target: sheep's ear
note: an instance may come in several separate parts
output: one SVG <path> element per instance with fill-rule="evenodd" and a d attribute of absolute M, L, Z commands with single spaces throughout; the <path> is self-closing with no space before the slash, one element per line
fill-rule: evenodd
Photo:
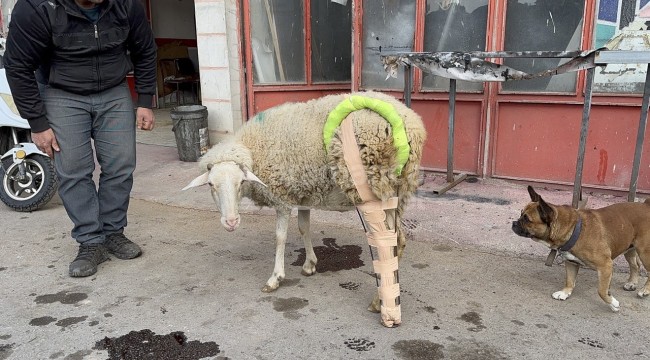
<path fill-rule="evenodd" d="M 193 180 L 187 186 L 182 189 L 183 191 L 188 189 L 191 188 L 200 186 L 204 185 L 208 183 L 209 172 L 204 173 Z"/>
<path fill-rule="evenodd" d="M 265 184 L 251 171 L 245 167 L 243 167 L 244 176 L 244 180 L 249 181 L 257 182 L 262 185 L 266 187 L 266 184 Z"/>

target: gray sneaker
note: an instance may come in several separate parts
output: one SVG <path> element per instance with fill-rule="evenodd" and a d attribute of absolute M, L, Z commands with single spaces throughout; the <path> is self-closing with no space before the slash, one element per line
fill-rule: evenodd
<path fill-rule="evenodd" d="M 109 259 L 107 252 L 103 245 L 99 244 L 80 244 L 77 256 L 69 266 L 69 275 L 72 277 L 86 277 L 97 273 L 97 265 Z"/>
<path fill-rule="evenodd" d="M 106 236 L 105 240 L 104 245 L 109 253 L 120 259 L 132 259 L 137 257 L 141 255 L 142 251 L 140 247 L 136 244 L 128 239 L 126 236 L 121 233 L 114 233 Z"/>

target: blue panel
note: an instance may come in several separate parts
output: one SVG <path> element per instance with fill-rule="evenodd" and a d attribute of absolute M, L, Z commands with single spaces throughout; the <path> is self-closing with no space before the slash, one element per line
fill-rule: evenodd
<path fill-rule="evenodd" d="M 598 16 L 598 20 L 607 21 L 614 23 L 616 23 L 618 18 L 618 0 L 600 0 L 599 3 Z M 646 2 L 650 0 L 645 0 Z"/>

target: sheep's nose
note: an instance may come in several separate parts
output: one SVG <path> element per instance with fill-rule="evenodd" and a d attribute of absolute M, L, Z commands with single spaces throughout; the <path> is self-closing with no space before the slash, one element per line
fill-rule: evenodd
<path fill-rule="evenodd" d="M 225 220 L 226 225 L 228 228 L 228 229 L 232 231 L 238 227 L 240 220 L 239 216 L 234 218 L 229 218 Z"/>

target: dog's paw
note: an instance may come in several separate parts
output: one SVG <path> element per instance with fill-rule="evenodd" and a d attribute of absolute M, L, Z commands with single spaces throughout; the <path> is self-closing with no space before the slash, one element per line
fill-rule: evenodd
<path fill-rule="evenodd" d="M 650 296 L 650 290 L 644 287 L 637 293 L 638 297 L 643 298 L 648 296 L 649 294 Z"/>
<path fill-rule="evenodd" d="M 634 283 L 628 282 L 630 283 L 625 283 L 623 287 L 625 291 L 633 291 L 637 289 L 637 285 Z"/>
<path fill-rule="evenodd" d="M 559 300 L 565 300 L 570 297 L 571 293 L 568 293 L 564 291 L 558 291 L 554 293 L 553 292 L 552 296 L 554 299 Z"/>
<path fill-rule="evenodd" d="M 619 301 L 612 297 L 612 300 L 610 304 L 609 305 L 612 311 L 617 312 L 620 310 L 620 305 Z"/>

